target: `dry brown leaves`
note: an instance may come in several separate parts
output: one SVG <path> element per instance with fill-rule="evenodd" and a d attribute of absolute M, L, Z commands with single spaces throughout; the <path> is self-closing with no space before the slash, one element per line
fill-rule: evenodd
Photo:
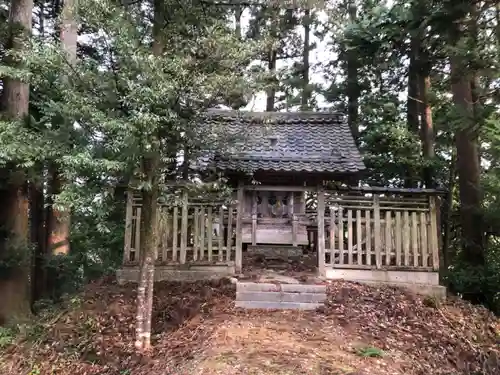
<path fill-rule="evenodd" d="M 428 307 L 429 300 L 397 288 L 383 287 L 376 287 L 344 282 L 335 282 L 329 286 L 329 299 L 322 312 L 325 316 L 333 319 L 347 330 L 361 334 L 383 350 L 395 350 L 407 357 L 407 372 L 417 374 L 500 374 L 500 321 L 488 310 L 453 298 L 440 306 Z"/>
<path fill-rule="evenodd" d="M 329 299 L 324 309 L 317 312 L 291 312 L 243 311 L 233 309 L 234 285 L 227 282 L 199 282 L 195 283 L 161 283 L 155 286 L 153 321 L 153 351 L 147 356 L 136 355 L 133 346 L 135 323 L 135 286 L 122 287 L 108 283 L 91 284 L 82 296 L 83 304 L 44 322 L 45 333 L 35 342 L 25 341 L 0 354 L 0 374 L 27 374 L 35 368 L 39 374 L 81 375 L 85 374 L 118 375 L 188 375 L 289 374 L 369 374 L 378 375 L 399 374 L 499 374 L 500 323 L 486 310 L 455 299 L 437 308 L 426 306 L 424 299 L 399 290 L 385 287 L 378 288 L 343 282 L 332 283 L 329 288 Z M 356 347 L 370 345 L 381 349 L 388 354 L 383 359 L 363 358 L 357 354 Z"/>

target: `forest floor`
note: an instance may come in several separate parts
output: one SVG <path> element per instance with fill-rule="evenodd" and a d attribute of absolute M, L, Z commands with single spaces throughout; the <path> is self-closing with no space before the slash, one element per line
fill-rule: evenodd
<path fill-rule="evenodd" d="M 229 281 L 190 283 L 159 283 L 155 288 L 153 323 L 153 349 L 147 356 L 134 354 L 135 286 L 120 286 L 105 280 L 88 286 L 82 294 L 68 299 L 58 309 L 46 310 L 31 326 L 26 326 L 11 343 L 0 339 L 0 374 L 17 375 L 84 375 L 202 375 L 305 375 L 348 374 L 369 375 L 500 374 L 500 320 L 485 309 L 454 299 L 442 303 L 393 288 L 385 287 L 378 288 L 340 281 L 330 284 L 328 301 L 322 310 L 309 312 L 287 311 L 274 312 L 237 310 L 233 306 L 235 287 Z"/>

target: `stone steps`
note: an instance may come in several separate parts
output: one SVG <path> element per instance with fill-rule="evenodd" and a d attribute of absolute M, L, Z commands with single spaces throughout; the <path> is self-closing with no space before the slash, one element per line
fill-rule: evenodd
<path fill-rule="evenodd" d="M 323 305 L 326 298 L 326 285 L 290 284 L 256 283 L 252 282 L 238 282 L 236 285 L 236 297 L 235 306 L 240 308 L 255 309 L 286 309 L 309 310 L 314 310 Z"/>

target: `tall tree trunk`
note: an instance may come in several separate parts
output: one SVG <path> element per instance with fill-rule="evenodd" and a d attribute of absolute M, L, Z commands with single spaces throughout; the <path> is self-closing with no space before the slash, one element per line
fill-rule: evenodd
<path fill-rule="evenodd" d="M 238 5 L 235 8 L 235 33 L 239 40 L 240 39 L 242 38 L 241 20 L 242 14 L 242 6 Z"/>
<path fill-rule="evenodd" d="M 71 216 L 69 210 L 61 210 L 52 206 L 48 220 L 48 236 L 49 250 L 53 255 L 62 254 L 69 254 L 70 250 L 70 245 L 69 240 L 70 234 Z M 63 4 L 60 28 L 60 39 L 62 47 L 65 51 L 67 60 L 70 65 L 75 66 L 77 59 L 77 47 L 78 27 L 75 16 L 78 4 L 77 0 L 65 0 Z M 54 195 L 60 194 L 65 182 L 59 167 L 55 165 L 51 178 L 51 190 Z M 70 134 L 72 123 L 62 124 Z"/>
<path fill-rule="evenodd" d="M 140 254 L 139 265 L 140 269 L 137 302 L 136 329 L 136 337 L 135 346 L 137 350 L 144 352 L 151 348 L 151 329 L 155 263 L 157 248 L 157 220 L 159 185 L 158 172 L 160 161 L 159 147 L 160 149 L 159 138 L 156 134 L 151 139 L 151 150 L 143 157 L 142 166 L 142 171 L 150 188 L 142 188 L 142 204 L 140 230 Z M 164 49 L 163 28 L 165 13 L 164 0 L 153 0 L 154 17 L 153 26 L 153 55 L 162 56 Z"/>
<path fill-rule="evenodd" d="M 453 152 L 449 167 L 449 171 L 447 187 L 447 194 L 443 203 L 443 209 L 441 210 L 442 216 L 443 229 L 442 252 L 442 269 L 446 271 L 451 263 L 452 265 L 455 254 L 452 250 L 450 245 L 451 243 L 451 230 L 453 206 L 453 195 L 456 183 L 456 156 L 454 150 Z"/>
<path fill-rule="evenodd" d="M 360 94 L 358 78 L 358 72 L 357 51 L 353 49 L 347 51 L 347 85 L 348 107 L 348 123 L 355 141 L 358 146 L 359 144 L 359 126 L 358 122 L 359 106 L 359 96 Z M 351 0 L 348 7 L 350 22 L 354 24 L 357 20 L 357 9 L 355 3 Z"/>
<path fill-rule="evenodd" d="M 309 61 L 310 47 L 310 30 L 311 16 L 310 9 L 306 9 L 304 12 L 303 21 L 304 34 L 303 55 L 303 59 L 302 64 L 303 74 L 301 104 L 301 111 L 305 111 L 309 110 L 309 102 L 311 94 L 310 88 L 309 75 L 310 65 Z"/>
<path fill-rule="evenodd" d="M 457 111 L 460 115 L 460 120 L 455 135 L 457 154 L 457 170 L 459 181 L 460 211 L 464 259 L 469 263 L 475 265 L 484 265 L 483 234 L 482 195 L 480 187 L 480 171 L 478 134 L 474 112 L 473 95 L 471 83 L 474 75 L 469 70 L 465 58 L 455 53 L 451 57 L 451 75 L 453 100 Z M 466 17 L 470 12 L 470 4 L 469 10 L 462 19 L 457 20 L 450 32 L 452 45 L 459 49 L 458 45 L 461 39 L 466 32 L 465 27 L 467 23 Z"/>
<path fill-rule="evenodd" d="M 420 123 L 419 122 L 419 81 L 418 83 L 419 75 L 419 61 L 420 41 L 419 36 L 412 36 L 410 43 L 410 61 L 408 71 L 407 111 L 407 126 L 409 131 L 414 134 L 419 134 Z M 405 187 L 412 188 L 417 186 L 416 174 L 412 167 L 413 166 L 407 166 L 407 174 L 405 177 Z"/>
<path fill-rule="evenodd" d="M 30 313 L 30 255 L 27 247 L 29 226 L 28 211 L 27 185 L 24 171 L 17 169 L 15 165 L 11 165 L 0 172 L 0 208 L 0 227 L 3 233 L 0 234 L 0 255 L 8 255 L 10 250 L 16 253 L 24 260 L 13 267 L 7 275 L 0 279 L 0 295 L 2 299 L 0 306 L 0 322 L 27 317 Z M 10 35 L 8 47 L 15 51 L 22 51 L 32 28 L 32 18 L 33 0 L 12 0 L 9 17 Z M 4 116 L 8 119 L 19 121 L 19 127 L 29 114 L 29 84 L 15 79 L 5 78 L 3 82 L 3 104 Z M 8 62 L 14 66 L 20 63 L 11 58 Z"/>
<path fill-rule="evenodd" d="M 268 70 L 271 77 L 269 86 L 267 92 L 266 111 L 275 111 L 276 91 L 276 86 L 277 80 L 276 76 L 277 60 L 277 51 L 275 47 L 276 41 L 278 37 L 278 26 L 279 14 L 277 10 L 274 10 L 271 16 L 271 35 L 273 44 L 270 48 L 268 55 Z"/>
<path fill-rule="evenodd" d="M 432 166 L 431 164 L 435 156 L 434 145 L 435 139 L 435 135 L 433 127 L 432 110 L 429 101 L 429 92 L 431 87 L 430 70 L 429 62 L 427 58 L 422 58 L 421 63 L 421 67 L 419 75 L 420 110 L 421 122 L 421 138 L 423 157 L 426 164 L 423 171 L 423 180 L 426 188 L 431 188 L 435 187 L 434 180 L 434 175 Z"/>
<path fill-rule="evenodd" d="M 32 276 L 33 274 L 32 302 L 36 301 L 44 296 L 46 292 L 46 285 L 47 281 L 44 262 L 46 251 L 45 211 L 44 206 L 45 202 L 43 180 L 43 165 L 39 165 L 36 169 L 39 174 L 39 179 L 31 182 L 29 189 L 30 197 L 30 228 L 31 234 L 30 234 L 32 246 L 35 246 L 34 262 Z"/>

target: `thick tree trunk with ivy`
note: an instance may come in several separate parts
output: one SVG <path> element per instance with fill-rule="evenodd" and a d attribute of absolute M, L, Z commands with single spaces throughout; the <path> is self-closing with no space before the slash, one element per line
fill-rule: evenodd
<path fill-rule="evenodd" d="M 421 70 L 419 76 L 420 109 L 421 123 L 421 138 L 423 157 L 426 164 L 423 170 L 423 180 L 426 188 L 434 188 L 434 174 L 431 164 L 435 156 L 434 146 L 435 138 L 432 116 L 432 110 L 429 101 L 429 96 L 431 85 L 429 62 L 422 58 L 421 65 Z"/>
<path fill-rule="evenodd" d="M 480 184 L 480 169 L 478 132 L 474 109 L 472 86 L 473 74 L 469 69 L 466 59 L 456 52 L 451 57 L 451 74 L 453 101 L 460 120 L 456 122 L 455 138 L 457 153 L 457 169 L 459 181 L 460 213 L 464 259 L 471 265 L 484 265 L 484 254 L 483 231 L 482 196 Z M 457 46 L 466 32 L 466 13 L 464 17 L 456 22 L 454 27 L 450 30 L 452 45 Z"/>
<path fill-rule="evenodd" d="M 44 266 L 44 261 L 46 254 L 46 241 L 45 218 L 45 199 L 43 181 L 39 180 L 31 181 L 29 188 L 30 234 L 31 242 L 34 249 L 34 260 L 32 274 L 33 275 L 32 302 L 41 298 L 45 295 L 46 289 L 45 289 L 47 280 L 46 275 L 46 270 Z M 43 175 L 43 165 L 39 165 L 35 168 L 41 179 Z"/>
<path fill-rule="evenodd" d="M 418 36 L 412 36 L 410 43 L 410 61 L 408 71 L 407 107 L 407 127 L 410 132 L 416 135 L 419 133 L 420 124 L 419 121 L 419 74 L 419 63 L 420 41 Z M 405 179 L 405 187 L 410 188 L 417 186 L 417 175 L 410 165 L 407 169 Z"/>
<path fill-rule="evenodd" d="M 356 143 L 359 145 L 359 126 L 358 122 L 359 106 L 359 92 L 357 51 L 355 49 L 351 49 L 345 53 L 347 53 L 347 86 L 348 106 L 347 110 L 348 114 L 348 123 Z M 348 5 L 349 18 L 351 23 L 355 24 L 357 20 L 357 9 L 354 2 L 350 1 Z"/>
<path fill-rule="evenodd" d="M 62 254 L 68 254 L 70 251 L 70 245 L 69 241 L 70 233 L 70 224 L 71 216 L 69 210 L 62 210 L 56 207 L 52 206 L 48 220 L 48 242 L 49 250 L 53 255 Z M 63 5 L 61 18 L 60 31 L 60 36 L 61 44 L 66 54 L 67 61 L 71 65 L 75 65 L 77 57 L 77 38 L 78 26 L 75 20 L 75 15 L 77 4 L 77 0 L 65 0 Z M 61 193 L 64 184 L 64 180 L 61 171 L 57 165 L 51 173 L 51 188 L 53 196 Z M 68 133 L 72 124 L 64 124 L 63 126 L 68 127 Z"/>
<path fill-rule="evenodd" d="M 0 239 L 0 258 L 3 265 L 8 267 L 3 270 L 0 282 L 0 295 L 2 299 L 0 306 L 0 320 L 8 320 L 22 318 L 30 314 L 30 272 L 31 256 L 28 246 L 29 231 L 27 185 L 24 172 L 12 165 L 0 172 L 0 197 L 1 203 L 0 225 L 2 232 Z M 29 85 L 19 80 L 5 78 L 3 82 L 3 115 L 7 120 L 18 121 L 20 127 L 27 116 L 29 109 Z M 26 39 L 31 33 L 33 0 L 12 0 L 9 17 L 10 37 L 7 47 L 15 51 L 21 51 L 25 46 Z M 13 65 L 19 64 L 13 57 L 9 62 Z"/>

